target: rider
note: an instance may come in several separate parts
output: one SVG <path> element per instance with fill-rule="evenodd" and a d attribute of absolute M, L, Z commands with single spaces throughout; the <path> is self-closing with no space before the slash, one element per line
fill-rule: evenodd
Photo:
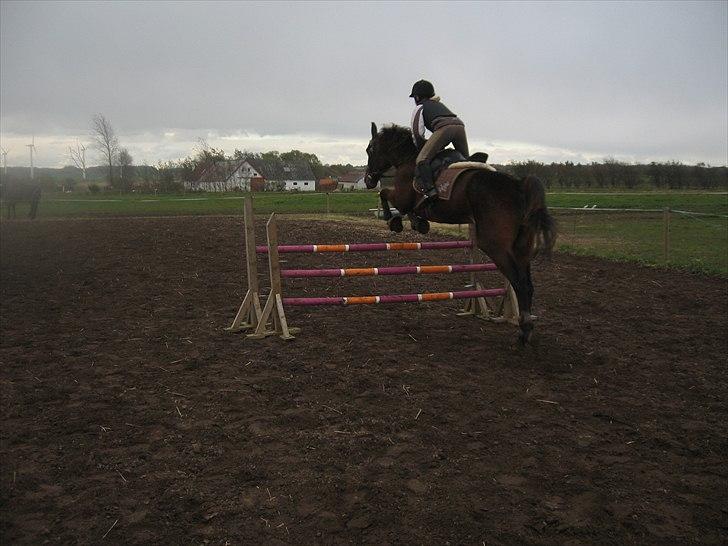
<path fill-rule="evenodd" d="M 415 178 L 428 200 L 434 200 L 437 194 L 430 165 L 431 160 L 450 143 L 466 158 L 470 157 L 464 123 L 440 101 L 439 97 L 435 95 L 433 84 L 425 80 L 419 80 L 413 86 L 410 96 L 414 99 L 416 106 L 412 116 L 412 128 L 413 138 L 419 152 L 416 161 Z M 425 128 L 433 133 L 429 139 L 425 139 Z"/>

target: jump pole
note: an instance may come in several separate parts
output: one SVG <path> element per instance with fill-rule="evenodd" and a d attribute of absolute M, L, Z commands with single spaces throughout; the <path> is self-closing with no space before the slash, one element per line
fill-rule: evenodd
<path fill-rule="evenodd" d="M 246 258 L 248 290 L 231 325 L 225 330 L 233 332 L 243 330 L 257 328 L 262 315 L 262 310 L 260 301 L 254 223 L 252 199 L 249 195 L 244 198 L 244 227 Z"/>

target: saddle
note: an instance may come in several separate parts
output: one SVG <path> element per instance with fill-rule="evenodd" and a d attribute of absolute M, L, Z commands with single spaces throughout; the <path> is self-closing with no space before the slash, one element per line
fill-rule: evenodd
<path fill-rule="evenodd" d="M 456 181 L 462 173 L 475 169 L 494 171 L 497 170 L 486 163 L 488 158 L 488 153 L 477 152 L 466 158 L 459 152 L 453 149 L 445 149 L 436 155 L 430 163 L 434 178 L 439 200 L 449 200 Z M 422 193 L 415 184 L 415 189 L 418 193 Z"/>

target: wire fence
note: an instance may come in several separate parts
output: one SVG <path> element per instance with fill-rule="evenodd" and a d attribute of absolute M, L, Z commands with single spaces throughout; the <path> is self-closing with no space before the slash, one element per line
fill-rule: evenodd
<path fill-rule="evenodd" d="M 559 222 L 560 248 L 565 250 L 657 265 L 681 268 L 712 274 L 728 275 L 728 215 L 717 213 L 704 213 L 670 209 L 636 209 L 551 207 Z"/>

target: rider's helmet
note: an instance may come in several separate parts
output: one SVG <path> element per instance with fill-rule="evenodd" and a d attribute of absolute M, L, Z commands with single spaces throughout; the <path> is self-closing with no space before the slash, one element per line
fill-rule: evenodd
<path fill-rule="evenodd" d="M 433 84 L 428 81 L 424 80 L 419 80 L 413 85 L 412 90 L 410 97 L 414 97 L 416 96 L 424 98 L 429 98 L 434 97 L 435 93 Z"/>

